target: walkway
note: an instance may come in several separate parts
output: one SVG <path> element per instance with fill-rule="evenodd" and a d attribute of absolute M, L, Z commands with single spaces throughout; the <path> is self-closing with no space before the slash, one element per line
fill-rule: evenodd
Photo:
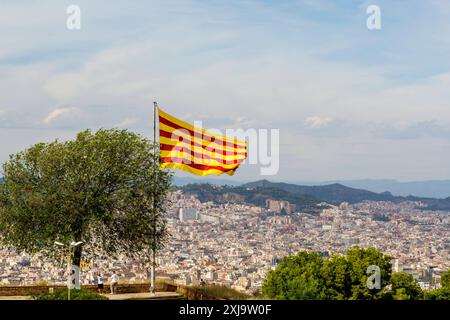
<path fill-rule="evenodd" d="M 176 292 L 157 292 L 153 294 L 149 292 L 143 292 L 141 293 L 137 293 L 115 294 L 113 295 L 109 294 L 105 294 L 105 296 L 109 298 L 111 300 L 167 300 L 182 299 L 183 297 L 182 295 Z"/>

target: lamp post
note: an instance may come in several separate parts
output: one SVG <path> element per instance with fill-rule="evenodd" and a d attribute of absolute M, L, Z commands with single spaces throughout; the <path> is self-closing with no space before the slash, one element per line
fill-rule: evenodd
<path fill-rule="evenodd" d="M 71 289 L 71 285 L 69 283 L 70 278 L 71 274 L 71 259 L 74 248 L 82 244 L 84 242 L 82 241 L 77 241 L 79 242 L 71 241 L 68 245 L 67 263 L 68 283 L 67 282 L 68 288 L 68 300 L 70 300 Z M 65 247 L 66 245 L 60 242 L 56 241 L 55 240 L 54 244 L 61 247 Z"/>

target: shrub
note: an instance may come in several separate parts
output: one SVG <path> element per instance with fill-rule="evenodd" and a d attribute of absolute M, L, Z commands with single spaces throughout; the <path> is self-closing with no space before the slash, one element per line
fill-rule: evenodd
<path fill-rule="evenodd" d="M 83 288 L 81 289 L 75 289 L 71 290 L 70 295 L 70 300 L 108 300 L 108 298 L 95 292 Z M 68 288 L 60 289 L 54 291 L 54 293 L 46 293 L 32 297 L 36 300 L 68 300 Z"/>

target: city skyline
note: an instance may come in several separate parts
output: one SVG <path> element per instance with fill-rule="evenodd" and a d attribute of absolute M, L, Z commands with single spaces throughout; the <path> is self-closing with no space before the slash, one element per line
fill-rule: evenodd
<path fill-rule="evenodd" d="M 366 201 L 354 204 L 325 205 L 318 215 L 309 214 L 291 207 L 288 215 L 282 215 L 283 207 L 289 206 L 289 202 L 272 200 L 262 207 L 248 204 L 200 202 L 196 197 L 177 191 L 171 194 L 173 205 L 167 213 L 169 228 L 171 236 L 165 248 L 159 253 L 157 273 L 161 279 L 167 279 L 181 285 L 198 285 L 200 280 L 232 287 L 242 292 L 251 293 L 260 289 L 267 272 L 276 266 L 275 261 L 303 250 L 322 253 L 328 257 L 336 253 L 341 254 L 355 245 L 375 248 L 392 257 L 392 272 L 402 271 L 413 275 L 423 289 L 428 290 L 438 288 L 440 274 L 450 267 L 447 231 L 450 215 L 448 211 L 437 211 L 431 214 L 413 200 L 396 203 L 381 201 Z M 63 265 L 43 258 L 0 248 L 0 285 L 29 285 L 45 281 L 49 283 L 64 285 L 66 278 Z M 84 259 L 89 268 L 83 269 L 81 281 L 83 285 L 95 283 L 95 276 L 99 274 L 107 280 L 115 269 L 123 283 L 140 283 L 148 278 L 148 268 L 140 260 L 121 257 L 113 258 L 102 252 Z M 28 258 L 27 263 L 20 265 Z"/>

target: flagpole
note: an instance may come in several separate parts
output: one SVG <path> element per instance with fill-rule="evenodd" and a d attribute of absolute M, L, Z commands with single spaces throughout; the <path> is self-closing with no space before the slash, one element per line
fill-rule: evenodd
<path fill-rule="evenodd" d="M 155 197 L 154 193 L 152 199 L 153 203 L 152 205 L 153 211 L 153 215 L 154 215 L 153 219 L 154 223 L 153 228 L 153 243 L 152 254 L 151 277 L 151 282 L 150 293 L 156 293 L 156 210 Z M 157 177 L 156 176 L 156 168 L 157 162 L 159 162 L 158 158 L 156 146 L 157 146 L 156 139 L 156 118 L 157 110 L 158 106 L 156 100 L 153 103 L 153 140 L 154 146 L 153 150 L 154 156 L 154 170 L 153 174 L 154 184 L 153 188 L 156 188 Z"/>

